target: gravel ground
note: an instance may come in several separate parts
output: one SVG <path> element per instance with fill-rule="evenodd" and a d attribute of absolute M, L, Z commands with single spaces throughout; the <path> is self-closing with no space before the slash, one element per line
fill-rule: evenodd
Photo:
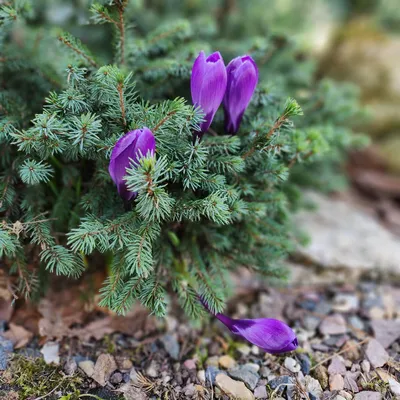
<path fill-rule="evenodd" d="M 302 287 L 290 290 L 242 288 L 240 297 L 231 301 L 227 313 L 234 317 L 271 317 L 284 319 L 297 333 L 300 346 L 294 353 L 270 356 L 249 343 L 237 341 L 223 325 L 212 319 L 201 329 L 200 324 L 187 322 L 182 316 L 171 311 L 166 321 L 158 321 L 141 310 L 127 319 L 131 327 L 131 333 L 112 316 L 100 314 L 98 310 L 91 310 L 89 321 L 82 322 L 61 312 L 61 320 L 56 318 L 53 310 L 46 309 L 46 300 L 40 303 L 39 335 L 22 326 L 17 313 L 8 324 L 3 324 L 0 339 L 0 399 L 53 399 L 73 400 L 89 395 L 102 399 L 255 399 L 342 399 L 371 400 L 400 398 L 400 288 L 366 281 L 355 285 Z M 42 366 L 35 375 L 23 370 L 32 366 Z M 64 322 L 69 317 L 72 324 Z M 18 329 L 25 329 L 25 336 Z"/>

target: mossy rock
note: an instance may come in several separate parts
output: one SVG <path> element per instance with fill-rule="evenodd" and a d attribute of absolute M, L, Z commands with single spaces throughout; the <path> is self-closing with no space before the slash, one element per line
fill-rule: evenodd
<path fill-rule="evenodd" d="M 63 395 L 69 395 L 67 400 L 74 400 L 79 398 L 80 392 L 79 388 L 83 382 L 83 378 L 78 375 L 68 376 L 64 374 L 59 366 L 51 365 L 47 365 L 42 358 L 29 358 L 19 355 L 14 355 L 10 361 L 10 365 L 6 375 L 2 375 L 0 383 L 8 385 L 3 389 L 9 397 L 13 393 L 18 393 L 18 400 L 22 400 L 40 397 L 47 395 L 46 399 L 58 399 Z"/>
<path fill-rule="evenodd" d="M 320 68 L 321 74 L 330 76 L 337 80 L 348 81 L 360 86 L 362 101 L 370 110 L 373 118 L 360 128 L 374 136 L 382 136 L 400 126 L 400 114 L 398 110 L 400 106 L 400 70 L 398 66 L 400 62 L 400 38 L 388 34 L 376 26 L 372 19 L 366 18 L 359 18 L 349 22 L 338 32 L 329 52 L 322 61 Z"/>
<path fill-rule="evenodd" d="M 400 126 L 397 134 L 393 134 L 378 143 L 379 152 L 380 152 L 388 167 L 392 172 L 396 173 L 400 173 L 400 156 L 399 158 L 400 150 Z"/>

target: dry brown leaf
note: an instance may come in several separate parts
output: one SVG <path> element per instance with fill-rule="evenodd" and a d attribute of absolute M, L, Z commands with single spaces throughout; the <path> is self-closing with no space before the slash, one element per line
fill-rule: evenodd
<path fill-rule="evenodd" d="M 13 297 L 9 287 L 10 284 L 4 270 L 0 270 L 0 320 L 9 321 L 12 315 L 14 309 L 12 305 Z"/>
<path fill-rule="evenodd" d="M 14 347 L 18 349 L 23 347 L 29 343 L 33 336 L 33 333 L 27 330 L 23 327 L 10 322 L 9 326 L 9 330 L 4 333 L 3 334 L 4 337 L 12 341 L 14 345 Z"/>
<path fill-rule="evenodd" d="M 33 332 L 34 335 L 38 334 L 38 322 L 40 318 L 40 315 L 38 311 L 36 306 L 27 302 L 25 302 L 18 306 L 17 306 L 11 320 L 14 324 L 22 326 L 29 331 Z"/>
<path fill-rule="evenodd" d="M 0 295 L 0 320 L 7 321 L 7 322 L 10 320 L 13 313 L 14 308 L 13 308 L 11 299 L 8 300 L 4 298 L 1 298 L 1 292 Z"/>
<path fill-rule="evenodd" d="M 107 318 L 98 319 L 92 322 L 81 328 L 76 328 L 69 330 L 65 336 L 72 337 L 77 337 L 81 340 L 88 341 L 92 338 L 99 340 L 106 336 L 116 331 L 111 327 L 112 321 L 112 317 L 105 317 Z"/>
<path fill-rule="evenodd" d="M 76 337 L 87 342 L 92 338 L 99 340 L 110 334 L 117 332 L 132 336 L 139 340 L 155 330 L 156 326 L 154 317 L 150 317 L 148 311 L 140 306 L 134 307 L 126 317 L 118 316 L 106 309 L 102 309 L 96 304 L 92 295 L 88 296 L 89 284 L 83 282 L 63 288 L 53 289 L 41 300 L 37 309 L 27 304 L 17 309 L 12 321 L 16 325 L 26 328 L 30 331 L 47 339 L 61 339 L 65 337 Z M 93 277 L 90 290 L 96 290 L 97 284 L 93 284 L 93 280 L 97 280 L 100 287 L 102 277 Z"/>
<path fill-rule="evenodd" d="M 38 310 L 42 317 L 39 321 L 38 326 L 40 335 L 46 337 L 59 339 L 70 336 L 71 326 L 76 324 L 80 325 L 84 323 L 90 313 L 94 309 L 93 300 L 89 301 L 85 301 L 85 286 L 75 285 L 62 290 L 49 292 L 39 303 Z"/>
<path fill-rule="evenodd" d="M 92 337 L 96 340 L 101 340 L 105 336 L 117 332 L 132 336 L 139 339 L 148 334 L 156 329 L 155 319 L 149 316 L 148 311 L 140 306 L 136 307 L 125 317 L 114 315 L 107 315 L 89 322 L 85 323 L 89 318 L 90 314 L 85 315 L 81 310 L 77 315 L 72 315 L 68 312 L 66 306 L 62 305 L 60 309 L 54 308 L 54 305 L 50 303 L 48 299 L 44 299 L 41 303 L 40 311 L 44 317 L 39 320 L 39 334 L 50 339 L 60 339 L 64 337 L 77 337 L 84 341 L 89 341 Z M 72 327 L 76 324 L 82 325 L 78 327 Z"/>
<path fill-rule="evenodd" d="M 149 316 L 148 311 L 140 307 L 138 308 L 125 317 L 119 316 L 108 316 L 104 318 L 93 321 L 81 328 L 75 328 L 70 330 L 66 336 L 73 337 L 77 337 L 84 341 L 88 341 L 92 338 L 99 340 L 110 334 L 117 332 L 131 336 L 135 336 L 136 339 L 140 339 L 144 336 L 155 331 L 156 326 L 154 317 Z"/>

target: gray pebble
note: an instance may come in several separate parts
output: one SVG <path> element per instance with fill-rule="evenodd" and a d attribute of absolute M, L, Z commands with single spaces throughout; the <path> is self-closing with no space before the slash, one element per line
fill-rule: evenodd
<path fill-rule="evenodd" d="M 119 372 L 116 372 L 111 376 L 110 381 L 110 382 L 114 384 L 118 384 L 121 383 L 123 379 L 123 375 Z"/>
<path fill-rule="evenodd" d="M 350 325 L 354 328 L 359 330 L 363 330 L 365 329 L 365 325 L 363 321 L 356 315 L 351 315 L 348 320 Z"/>
<path fill-rule="evenodd" d="M 9 352 L 10 353 L 13 351 L 14 347 L 12 342 L 11 341 L 0 336 L 0 370 L 7 370 Z"/>
<path fill-rule="evenodd" d="M 246 365 L 238 367 L 234 368 L 233 368 L 228 371 L 229 376 L 236 380 L 239 380 L 245 383 L 249 388 L 249 389 L 254 390 L 258 382 L 260 377 L 259 377 L 258 373 L 255 372 L 253 368 Z"/>
<path fill-rule="evenodd" d="M 74 358 L 69 358 L 65 363 L 63 368 L 65 373 L 70 376 L 72 376 L 76 371 L 78 367 L 77 363 Z"/>
<path fill-rule="evenodd" d="M 158 377 L 158 371 L 159 367 L 157 363 L 153 360 L 152 360 L 150 364 L 146 370 L 146 375 L 150 377 L 154 378 Z"/>
<path fill-rule="evenodd" d="M 274 390 L 278 388 L 279 386 L 278 393 L 282 394 L 285 389 L 290 385 L 294 385 L 294 381 L 292 377 L 288 376 L 279 376 L 269 382 L 269 386 Z"/>
<path fill-rule="evenodd" d="M 8 361 L 8 354 L 4 349 L 0 347 L 0 370 L 5 370 L 7 369 Z"/>
<path fill-rule="evenodd" d="M 161 339 L 162 344 L 163 343 L 164 347 L 167 352 L 174 360 L 179 360 L 180 346 L 175 336 L 174 335 L 166 334 L 168 335 L 164 335 Z"/>
<path fill-rule="evenodd" d="M 311 366 L 311 362 L 309 358 L 306 354 L 302 353 L 301 353 L 297 355 L 297 357 L 299 360 L 301 366 L 301 370 L 304 375 L 308 375 L 310 372 Z"/>
<path fill-rule="evenodd" d="M 311 315 L 307 315 L 303 318 L 302 323 L 305 329 L 311 331 L 315 331 L 319 325 L 321 321 L 321 319 L 315 316 Z"/>
<path fill-rule="evenodd" d="M 262 368 L 261 366 L 260 373 L 261 377 L 266 378 L 271 374 L 271 369 L 265 366 L 263 366 Z"/>
<path fill-rule="evenodd" d="M 0 348 L 2 348 L 5 352 L 9 352 L 9 353 L 13 352 L 14 348 L 13 343 L 12 341 L 5 338 L 1 336 L 0 337 Z"/>
<path fill-rule="evenodd" d="M 215 384 L 215 380 L 216 376 L 220 373 L 226 374 L 226 371 L 220 370 L 217 368 L 213 366 L 208 366 L 205 372 L 205 378 L 207 383 L 207 381 L 210 382 L 210 380 L 212 384 Z"/>

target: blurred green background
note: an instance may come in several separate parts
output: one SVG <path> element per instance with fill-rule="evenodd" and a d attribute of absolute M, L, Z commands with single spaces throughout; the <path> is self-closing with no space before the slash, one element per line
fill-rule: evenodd
<path fill-rule="evenodd" d="M 356 131 L 368 133 L 373 139 L 379 154 L 383 157 L 390 171 L 400 174 L 400 159 L 397 155 L 400 151 L 400 49 L 400 0 L 203 0 L 129 0 L 127 19 L 139 34 L 145 34 L 157 28 L 160 22 L 175 21 L 180 18 L 186 18 L 210 35 L 212 45 L 217 46 L 216 36 L 235 41 L 239 47 L 248 38 L 256 36 L 262 38 L 272 34 L 279 39 L 280 35 L 293 41 L 304 54 L 312 57 L 309 64 L 303 60 L 303 69 L 308 68 L 305 79 L 312 75 L 317 78 L 328 77 L 355 84 L 360 90 L 362 103 L 366 106 L 369 115 L 363 123 L 355 122 Z M 55 34 L 61 28 L 80 38 L 104 63 L 113 62 L 110 58 L 113 38 L 111 27 L 106 25 L 89 25 L 91 0 L 34 0 L 31 12 L 35 34 L 39 36 L 43 26 L 53 26 Z M 66 49 L 49 46 L 49 58 L 61 60 Z M 279 79 L 274 75 L 270 80 L 279 87 Z M 41 39 L 42 45 L 46 46 L 46 41 L 50 42 L 55 37 Z M 300 74 L 302 69 L 297 69 L 296 74 Z M 51 69 L 51 65 L 47 64 L 46 68 Z M 104 5 L 109 1 L 103 0 Z"/>
<path fill-rule="evenodd" d="M 204 24 L 204 29 L 212 31 L 215 27 L 211 26 L 209 16 L 214 16 L 219 30 L 224 36 L 238 39 L 256 35 L 261 36 L 272 34 L 289 36 L 307 53 L 311 54 L 317 58 L 318 64 L 316 73 L 321 77 L 326 76 L 342 81 L 352 82 L 360 87 L 362 102 L 368 107 L 369 115 L 367 122 L 357 127 L 360 131 L 369 133 L 374 139 L 379 151 L 383 155 L 392 171 L 400 173 L 400 159 L 397 155 L 400 151 L 400 53 L 400 8 L 398 0 L 200 0 L 130 0 L 128 11 L 138 31 L 145 33 L 157 27 L 161 16 L 164 22 L 182 17 L 188 17 L 199 24 Z M 111 61 L 106 59 L 111 52 L 111 28 L 102 26 L 88 26 L 90 0 L 35 0 L 34 5 L 35 19 L 38 25 L 44 21 L 67 30 L 79 37 L 91 48 L 96 48 L 96 54 L 102 54 L 106 63 Z"/>

